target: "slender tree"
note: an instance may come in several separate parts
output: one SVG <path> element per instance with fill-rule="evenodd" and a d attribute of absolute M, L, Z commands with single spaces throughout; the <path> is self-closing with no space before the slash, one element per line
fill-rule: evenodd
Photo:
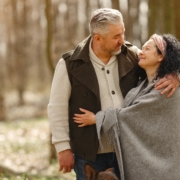
<path fill-rule="evenodd" d="M 174 10 L 173 12 L 173 1 L 165 0 L 161 0 L 157 1 L 149 0 L 149 14 L 148 18 L 149 30 L 149 36 L 150 36 L 154 33 L 164 34 L 165 33 L 173 33 L 174 31 L 173 14 Z"/>
<path fill-rule="evenodd" d="M 149 37 L 154 33 L 156 32 L 156 26 L 158 19 L 158 3 L 157 1 L 149 0 L 148 4 L 149 8 L 148 19 L 148 37 Z"/>
<path fill-rule="evenodd" d="M 173 0 L 173 11 L 171 12 L 174 12 L 174 18 L 175 30 L 175 34 L 179 41 L 180 41 L 180 5 L 179 0 Z"/>
<path fill-rule="evenodd" d="M 54 67 L 51 54 L 52 42 L 52 20 L 51 16 L 52 18 L 51 13 L 51 0 L 45 0 L 45 2 L 46 6 L 45 11 L 47 22 L 47 28 L 46 43 L 46 52 L 47 60 L 49 67 L 50 70 L 53 76 L 54 73 Z"/>
<path fill-rule="evenodd" d="M 0 121 L 4 121 L 5 119 L 5 115 L 6 117 L 5 112 L 5 104 L 4 91 L 4 87 L 3 89 L 4 85 L 4 82 L 3 73 L 0 73 L 0 79 L 1 83 L 0 92 Z"/>
<path fill-rule="evenodd" d="M 26 64 L 27 62 L 25 58 L 24 60 L 25 50 L 25 43 L 26 43 L 24 39 L 26 34 L 26 0 L 21 1 L 22 5 L 23 3 L 23 7 L 20 12 L 17 7 L 17 3 L 21 3 L 16 0 L 11 0 L 12 13 L 12 17 L 13 21 L 12 22 L 13 30 L 15 30 L 10 32 L 14 34 L 11 35 L 14 36 L 15 41 L 13 42 L 14 58 L 14 63 L 13 61 L 14 68 L 13 66 L 15 77 L 16 77 L 15 81 L 16 87 L 18 93 L 19 99 L 19 105 L 23 105 L 24 103 L 24 98 L 23 96 L 25 89 L 27 77 L 27 72 L 26 68 L 27 68 Z"/>
<path fill-rule="evenodd" d="M 140 0 L 128 0 L 128 13 L 125 17 L 125 23 L 126 33 L 125 31 L 126 36 L 126 40 L 130 41 L 132 44 L 135 39 L 140 39 L 140 26 L 138 25 L 139 23 L 139 6 Z"/>
<path fill-rule="evenodd" d="M 113 10 L 114 9 L 120 10 L 120 5 L 119 0 L 111 0 Z"/>
<path fill-rule="evenodd" d="M 97 8 L 101 8 L 101 5 L 100 0 L 97 0 Z"/>
<path fill-rule="evenodd" d="M 162 33 L 173 33 L 174 28 L 173 25 L 174 24 L 173 21 L 173 13 L 171 12 L 174 12 L 173 7 L 173 1 L 165 0 L 163 0 L 163 4 L 162 2 L 163 8 L 163 15 L 164 21 L 163 19 L 164 23 L 163 22 L 164 26 L 164 32 Z M 178 3 L 179 5 L 179 2 Z"/>
<path fill-rule="evenodd" d="M 5 81 L 6 77 L 5 79 L 5 74 L 4 69 L 6 69 L 5 64 L 6 63 L 3 63 L 5 59 L 5 58 L 1 53 L 0 56 L 0 67 L 2 67 L 4 68 L 1 68 L 0 75 L 0 121 L 6 120 L 5 119 L 5 115 L 6 117 L 5 110 L 5 96 L 4 98 L 5 94 L 5 85 L 6 85 Z M 5 14 L 5 8 L 0 8 L 0 23 L 2 24 L 7 21 L 8 21 L 7 17 L 3 15 Z M 4 30 L 3 32 L 1 28 L 0 32 L 3 34 L 4 32 Z M 2 38 L 1 39 L 2 41 Z"/>
<path fill-rule="evenodd" d="M 91 13 L 90 9 L 91 11 L 90 0 L 86 0 L 85 9 L 86 15 L 86 20 L 87 18 L 86 22 L 87 22 L 85 25 L 85 36 L 88 36 L 89 34 L 89 25 L 88 27 L 89 23 L 88 24 L 91 14 Z"/>

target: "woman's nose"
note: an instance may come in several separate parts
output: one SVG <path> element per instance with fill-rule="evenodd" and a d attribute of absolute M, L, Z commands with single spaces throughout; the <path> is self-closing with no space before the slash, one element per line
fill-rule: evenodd
<path fill-rule="evenodd" d="M 141 49 L 139 52 L 139 56 L 143 54 L 143 51 Z"/>
<path fill-rule="evenodd" d="M 139 58 L 143 55 L 143 51 L 141 49 L 139 52 L 139 56 L 138 54 Z"/>

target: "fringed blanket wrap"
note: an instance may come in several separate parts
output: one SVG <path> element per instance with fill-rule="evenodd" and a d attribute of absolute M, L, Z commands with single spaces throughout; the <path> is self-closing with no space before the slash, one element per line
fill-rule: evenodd
<path fill-rule="evenodd" d="M 138 87 L 131 90 L 126 97 L 125 100 L 124 108 L 120 109 L 110 108 L 105 111 L 101 111 L 96 114 L 96 122 L 98 137 L 102 148 L 106 145 L 113 145 L 117 156 L 121 175 L 121 180 L 180 180 L 180 89 L 178 88 L 172 97 L 168 98 L 164 95 L 160 95 L 160 91 L 154 89 L 155 82 L 151 83 L 149 86 L 145 87 L 147 80 L 144 80 Z"/>

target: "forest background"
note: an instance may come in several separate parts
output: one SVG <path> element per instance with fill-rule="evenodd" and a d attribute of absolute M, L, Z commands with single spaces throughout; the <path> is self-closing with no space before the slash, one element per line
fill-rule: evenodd
<path fill-rule="evenodd" d="M 51 84 L 55 67 L 62 54 L 76 47 L 77 44 L 89 35 L 88 25 L 92 12 L 98 8 L 108 7 L 120 10 L 123 15 L 126 29 L 125 34 L 125 39 L 140 48 L 147 39 L 154 33 L 160 34 L 169 33 L 174 34 L 180 41 L 180 5 L 179 0 L 85 0 L 0 0 L 0 95 L 0 178 L 9 177 L 11 173 L 15 175 L 22 174 L 43 174 L 51 165 L 57 168 L 57 164 L 52 164 L 54 158 L 56 163 L 56 154 L 53 147 L 49 144 L 51 136 L 49 131 L 47 114 L 46 110 L 48 102 Z M 62 174 L 54 173 L 50 172 L 48 176 L 56 174 L 57 178 L 62 177 Z M 26 163 L 35 158 L 40 157 L 38 162 Z M 27 148 L 27 140 L 30 140 L 30 136 L 34 138 Z M 28 158 L 26 154 L 34 151 L 33 155 Z M 36 153 L 37 145 L 39 150 Z M 14 148 L 18 144 L 19 148 Z M 9 156 L 10 154 L 15 156 Z"/>

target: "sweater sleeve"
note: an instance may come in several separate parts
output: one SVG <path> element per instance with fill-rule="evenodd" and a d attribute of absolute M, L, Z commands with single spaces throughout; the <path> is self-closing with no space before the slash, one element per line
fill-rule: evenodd
<path fill-rule="evenodd" d="M 70 142 L 69 133 L 68 110 L 68 104 L 71 90 L 71 86 L 68 75 L 64 59 L 60 59 L 56 67 L 55 72 L 53 79 L 52 84 L 50 95 L 50 98 L 48 106 L 48 115 L 50 123 L 50 129 L 52 136 L 52 142 L 55 146 L 57 153 L 67 149 L 70 149 L 70 145 L 69 140 Z"/>

